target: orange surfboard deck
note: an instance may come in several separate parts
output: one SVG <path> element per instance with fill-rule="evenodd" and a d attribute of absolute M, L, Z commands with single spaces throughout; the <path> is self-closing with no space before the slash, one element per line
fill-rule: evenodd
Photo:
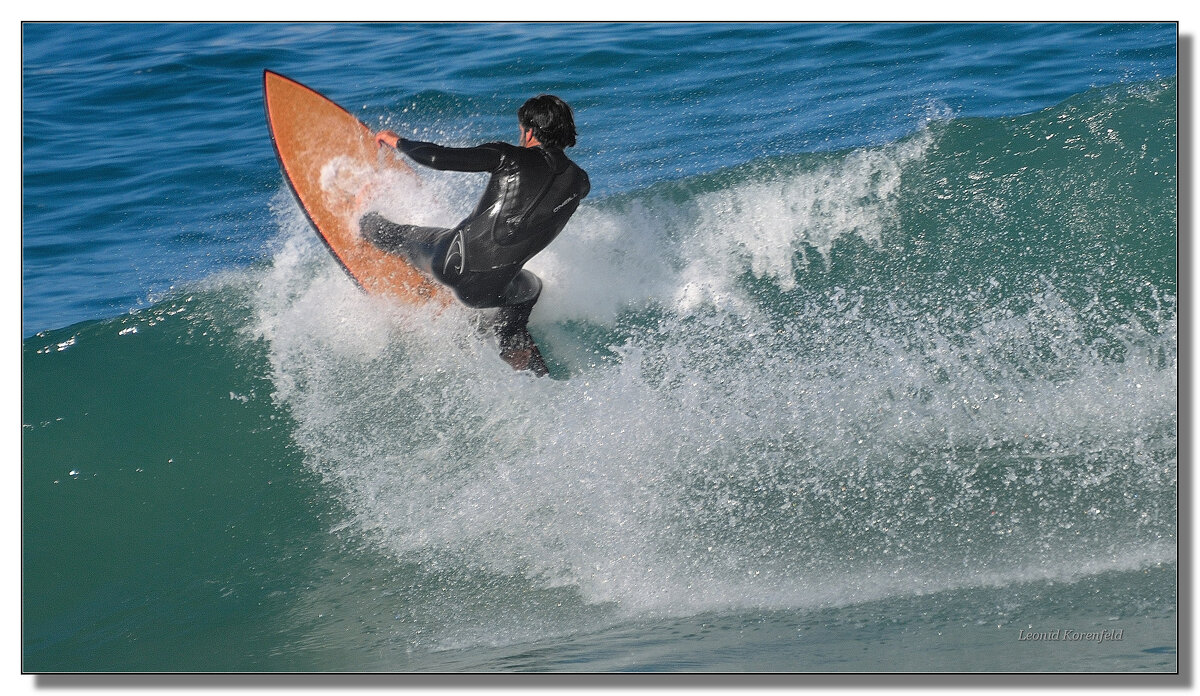
<path fill-rule="evenodd" d="M 452 299 L 450 291 L 412 267 L 402 256 L 382 251 L 361 237 L 358 221 L 377 175 L 384 171 L 406 171 L 416 177 L 411 168 L 390 148 L 377 146 L 372 130 L 343 108 L 317 92 L 291 79 L 268 70 L 264 74 L 264 90 L 268 125 L 282 169 L 298 201 L 321 238 L 349 275 L 367 292 L 388 295 L 409 304 L 425 303 L 431 300 L 447 305 Z"/>

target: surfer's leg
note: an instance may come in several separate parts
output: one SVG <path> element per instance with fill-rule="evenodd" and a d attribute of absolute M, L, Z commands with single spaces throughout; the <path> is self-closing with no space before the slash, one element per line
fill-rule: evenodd
<path fill-rule="evenodd" d="M 497 308 L 494 323 L 494 330 L 498 340 L 502 358 L 515 368 L 529 370 L 538 376 L 543 376 L 549 373 L 542 357 L 527 328 L 528 323 L 532 310 L 540 295 L 541 282 L 534 274 L 523 269 L 507 286 L 504 297 L 504 304 Z"/>
<path fill-rule="evenodd" d="M 433 275 L 434 261 L 443 257 L 453 230 L 395 223 L 372 211 L 363 216 L 360 221 L 360 228 L 365 239 L 384 251 L 404 255 L 420 270 Z"/>
<path fill-rule="evenodd" d="M 364 238 L 380 249 L 390 252 L 406 254 L 411 249 L 429 245 L 437 238 L 449 231 L 444 228 L 424 227 L 413 225 L 395 223 L 374 212 L 364 214 L 360 221 L 360 228 Z"/>

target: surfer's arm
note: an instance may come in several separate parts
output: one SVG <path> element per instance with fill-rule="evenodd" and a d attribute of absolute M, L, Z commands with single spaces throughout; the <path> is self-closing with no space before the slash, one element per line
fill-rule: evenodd
<path fill-rule="evenodd" d="M 462 148 L 446 147 L 432 143 L 409 140 L 401 138 L 398 143 L 397 149 L 416 162 L 424 166 L 440 170 L 471 172 L 492 172 L 500 168 L 503 158 L 500 150 L 490 145 Z"/>
<path fill-rule="evenodd" d="M 500 149 L 490 144 L 465 148 L 447 147 L 431 143 L 398 138 L 396 148 L 417 163 L 430 168 L 441 170 L 471 172 L 492 172 L 499 169 L 503 161 L 503 156 Z"/>

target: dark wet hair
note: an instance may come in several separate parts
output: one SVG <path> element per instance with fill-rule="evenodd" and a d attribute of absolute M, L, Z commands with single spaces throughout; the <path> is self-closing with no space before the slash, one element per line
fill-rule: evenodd
<path fill-rule="evenodd" d="M 565 101 L 553 95 L 543 94 L 528 100 L 518 111 L 518 120 L 522 128 L 530 130 L 541 144 L 548 147 L 561 148 L 570 147 L 576 145 L 576 130 L 571 108 Z"/>

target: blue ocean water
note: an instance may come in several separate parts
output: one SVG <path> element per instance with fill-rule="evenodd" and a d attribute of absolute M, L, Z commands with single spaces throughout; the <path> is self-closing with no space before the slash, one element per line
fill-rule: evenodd
<path fill-rule="evenodd" d="M 1174 671 L 1177 666 L 1177 36 L 1175 24 L 26 24 L 22 26 L 23 222 L 23 665 L 27 671 Z M 361 295 L 327 255 L 283 184 L 265 126 L 260 80 L 265 68 L 311 85 L 372 125 L 454 145 L 516 137 L 515 110 L 531 94 L 553 91 L 574 105 L 581 139 L 571 155 L 591 174 L 593 193 L 559 239 L 530 265 L 547 283 L 530 327 L 551 364 L 552 380 L 513 375 L 473 333 L 465 310 L 430 317 Z M 429 175 L 442 218 L 453 225 L 483 189 L 478 176 Z"/>

